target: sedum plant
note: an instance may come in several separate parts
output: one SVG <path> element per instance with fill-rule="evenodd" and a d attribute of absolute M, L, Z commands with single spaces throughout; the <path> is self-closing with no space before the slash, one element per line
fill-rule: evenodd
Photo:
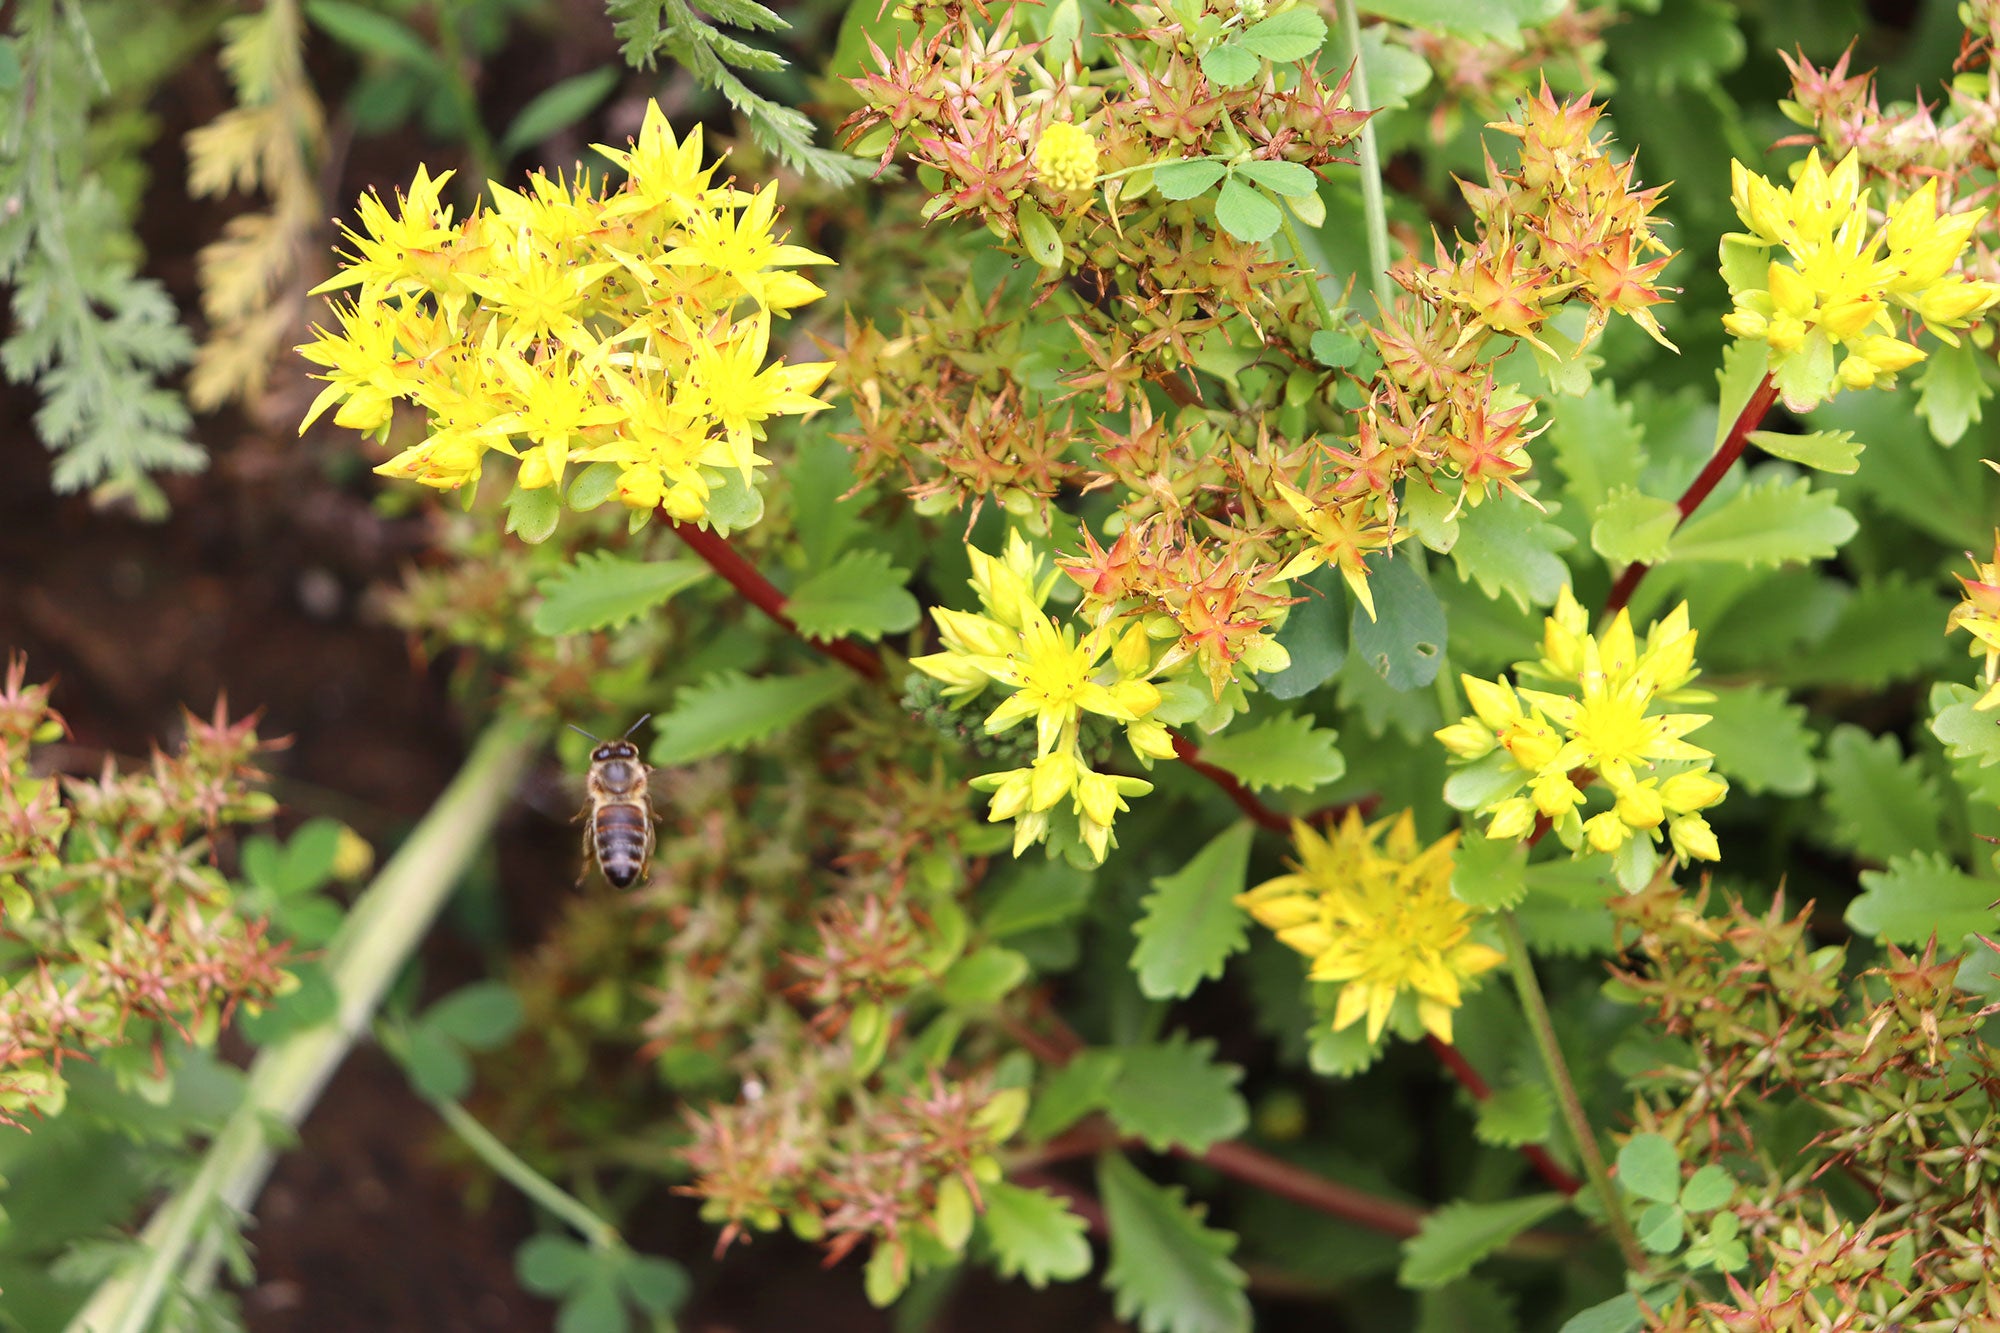
<path fill-rule="evenodd" d="M 630 1248 L 622 1210 L 654 1183 L 694 1200 L 723 1257 L 786 1230 L 921 1328 L 975 1265 L 1035 1288 L 1096 1278 L 1114 1315 L 1149 1333 L 1222 1333 L 1308 1300 L 1345 1328 L 1562 1332 L 1990 1327 L 1993 905 L 2000 896 L 2000 571 L 2000 489 L 1983 410 L 1993 382 L 1992 56 L 2000 5 L 1974 0 L 1924 30 L 1947 100 L 1885 107 L 1833 5 L 1772 54 L 1797 6 L 916 0 L 851 6 L 817 93 L 844 157 L 730 72 L 777 62 L 680 6 L 618 2 L 611 15 L 635 58 L 671 53 L 745 115 L 749 136 L 717 158 L 722 121 L 675 129 L 658 105 L 597 163 L 506 181 L 473 135 L 471 176 L 424 166 L 362 196 L 308 342 L 307 448 L 369 443 L 394 495 L 453 492 L 428 560 L 385 603 L 420 650 L 450 657 L 460 701 L 526 736 L 559 723 L 644 741 L 660 823 L 647 872 L 622 892 L 589 875 L 506 981 L 381 1028 L 442 1121 L 552 1223 L 521 1250 L 519 1277 L 582 1329 L 667 1317 L 683 1274 Z M 144 1269 L 99 1291 L 163 1290 L 180 1254 L 155 1234 Z M 770 29 L 769 10 L 726 4 L 716 24 Z M 565 730 L 555 753 L 580 772 L 590 748 Z M 303 127 L 314 104 L 269 85 Z"/>

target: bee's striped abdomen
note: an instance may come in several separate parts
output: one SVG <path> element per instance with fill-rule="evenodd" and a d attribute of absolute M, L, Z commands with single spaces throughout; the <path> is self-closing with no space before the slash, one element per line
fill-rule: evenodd
<path fill-rule="evenodd" d="M 607 880 L 616 888 L 629 888 L 644 872 L 651 848 L 652 828 L 648 810 L 638 802 L 607 802 L 599 805 L 594 815 L 593 830 L 597 858 Z"/>

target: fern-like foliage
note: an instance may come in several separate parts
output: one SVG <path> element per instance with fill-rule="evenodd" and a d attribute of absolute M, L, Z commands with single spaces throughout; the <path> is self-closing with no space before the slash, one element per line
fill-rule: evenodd
<path fill-rule="evenodd" d="M 164 501 L 148 472 L 200 470 L 205 453 L 187 438 L 190 416 L 179 395 L 157 379 L 185 365 L 193 349 L 170 298 L 159 282 L 138 277 L 131 227 L 85 149 L 92 104 L 105 85 L 85 15 L 73 0 L 26 0 L 14 8 L 13 33 L 21 68 L 20 81 L 0 94 L 0 280 L 12 285 L 13 329 L 0 349 L 0 366 L 14 383 L 33 383 L 43 398 L 35 420 L 41 439 L 58 455 L 52 481 L 58 492 L 97 487 L 100 498 L 128 498 L 144 512 L 162 510 Z"/>
<path fill-rule="evenodd" d="M 261 392 L 276 358 L 303 325 L 306 292 L 313 284 L 301 274 L 324 212 L 314 168 L 323 146 L 324 113 L 303 65 L 304 20 L 296 0 L 267 0 L 262 10 L 227 20 L 220 56 L 238 104 L 187 135 L 189 191 L 195 198 L 261 190 L 271 200 L 269 209 L 244 213 L 228 221 L 223 236 L 199 252 L 199 277 L 209 336 L 197 352 L 188 385 L 188 400 L 198 410 L 211 410 L 232 399 L 251 399 Z"/>
<path fill-rule="evenodd" d="M 806 115 L 756 94 L 734 71 L 774 72 L 787 67 L 783 57 L 723 33 L 717 24 L 752 31 L 783 31 L 792 25 L 757 0 L 703 0 L 704 16 L 683 0 L 607 0 L 625 60 L 635 68 L 652 69 L 662 53 L 688 70 L 702 86 L 718 91 L 746 119 L 757 142 L 787 165 L 838 185 L 857 180 L 867 165 L 845 154 L 815 146 L 812 123 Z"/>

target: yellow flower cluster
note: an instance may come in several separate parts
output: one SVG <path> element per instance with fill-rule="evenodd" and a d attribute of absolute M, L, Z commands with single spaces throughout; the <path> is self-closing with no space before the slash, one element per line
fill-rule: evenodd
<path fill-rule="evenodd" d="M 1472 939 L 1472 927 L 1480 913 L 1451 894 L 1457 832 L 1425 848 L 1417 839 L 1410 811 L 1369 825 L 1353 810 L 1328 838 L 1301 823 L 1293 824 L 1296 871 L 1264 882 L 1236 899 L 1283 943 L 1312 959 L 1311 979 L 1344 983 L 1336 1005 L 1332 1028 L 1341 1031 L 1366 1016 L 1369 1041 L 1378 1039 L 1402 991 L 1412 991 L 1421 1025 L 1443 1042 L 1452 1041 L 1452 1020 L 1466 982 L 1498 965 L 1505 958 L 1497 949 Z"/>
<path fill-rule="evenodd" d="M 1939 216 L 1934 179 L 1893 206 L 1879 229 L 1869 219 L 1869 190 L 1861 188 L 1859 159 L 1852 152 L 1828 173 L 1814 150 L 1789 190 L 1732 162 L 1732 202 L 1749 232 L 1724 236 L 1721 268 L 1732 290 L 1735 310 L 1723 321 L 1729 333 L 1768 344 L 1768 364 L 1789 407 L 1804 408 L 1830 397 L 1841 386 L 1858 389 L 1891 384 L 1896 373 L 1924 359 L 1926 353 L 1897 335 L 1892 306 L 1909 311 L 1942 340 L 1957 346 L 1955 333 L 2000 299 L 2000 288 L 1953 271 L 1984 209 Z"/>
<path fill-rule="evenodd" d="M 1996 530 L 1994 560 L 1982 563 L 1967 553 L 1977 577 L 1971 579 L 1956 575 L 1964 591 L 1964 600 L 1955 606 L 1948 617 L 1947 630 L 1964 629 L 1974 637 L 1969 649 L 1972 655 L 1984 657 L 1984 679 L 1987 689 L 1973 707 L 1979 712 L 2000 706 L 2000 530 Z"/>
<path fill-rule="evenodd" d="M 1099 150 L 1095 140 L 1085 129 L 1070 122 L 1053 121 L 1042 131 L 1033 153 L 1033 161 L 1038 179 L 1053 189 L 1069 192 L 1088 190 L 1097 181 Z"/>
<path fill-rule="evenodd" d="M 1032 717 L 1036 726 L 1036 757 L 1030 766 L 977 777 L 973 787 L 993 792 L 989 820 L 1015 820 L 1014 854 L 1049 837 L 1051 814 L 1066 797 L 1079 824 L 1079 837 L 1098 862 L 1107 854 L 1115 813 L 1128 808 L 1123 798 L 1149 793 L 1149 781 L 1094 771 L 1081 752 L 1081 724 L 1086 712 L 1123 724 L 1130 747 L 1144 762 L 1173 755 L 1172 738 L 1163 724 L 1147 717 L 1161 702 L 1160 692 L 1147 678 L 1155 667 L 1152 643 L 1136 622 L 1120 633 L 1114 621 L 1077 637 L 1072 627 L 1060 625 L 1042 608 L 1058 576 L 1016 531 L 999 558 L 968 546 L 975 590 L 987 614 L 981 615 L 941 608 L 932 609 L 946 651 L 914 659 L 911 665 L 946 684 L 948 695 L 968 701 L 995 684 L 1010 692 L 985 720 L 985 731 L 996 735 Z"/>
<path fill-rule="evenodd" d="M 1586 614 L 1566 587 L 1545 626 L 1542 658 L 1522 665 L 1521 674 L 1577 687 L 1577 697 L 1462 676 L 1474 714 L 1435 733 L 1457 760 L 1479 764 L 1477 813 L 1489 816 L 1488 837 L 1515 841 L 1531 835 L 1539 818 L 1547 820 L 1567 848 L 1613 852 L 1638 832 L 1658 841 L 1663 824 L 1674 848 L 1683 858 L 1718 860 L 1717 840 L 1700 812 L 1722 800 L 1728 784 L 1709 769 L 1714 755 L 1682 738 L 1710 720 L 1706 714 L 1653 712 L 1657 703 L 1702 702 L 1714 696 L 1685 688 L 1698 674 L 1692 656 L 1696 638 L 1683 603 L 1649 630 L 1643 649 L 1637 644 L 1628 611 L 1622 610 L 1602 637 L 1588 634 Z M 1576 779 L 1600 778 L 1613 802 L 1612 808 L 1584 818 L 1585 792 Z"/>
<path fill-rule="evenodd" d="M 766 364 L 772 320 L 825 294 L 795 269 L 831 260 L 774 236 L 775 186 L 752 194 L 712 182 L 699 127 L 679 143 L 654 103 L 630 149 L 596 148 L 628 174 L 622 186 L 534 175 L 526 192 L 490 184 L 491 202 L 456 224 L 438 195 L 451 173 L 433 177 L 422 167 L 395 211 L 374 195 L 363 198 L 342 271 L 318 290 L 356 289 L 332 308 L 339 327 L 299 349 L 327 381 L 300 430 L 336 404 L 335 423 L 388 439 L 394 402 L 409 401 L 427 413 L 427 436 L 375 470 L 449 491 L 477 481 L 490 452 L 515 458 L 521 488 L 560 486 L 569 463 L 606 463 L 617 467 L 617 497 L 636 510 L 663 506 L 675 519 L 698 521 L 727 468 L 751 482 L 767 420 L 825 407 L 814 396 L 831 363 Z"/>

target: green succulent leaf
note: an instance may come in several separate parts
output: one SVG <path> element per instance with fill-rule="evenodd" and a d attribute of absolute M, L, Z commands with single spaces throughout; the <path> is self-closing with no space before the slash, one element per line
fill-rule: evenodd
<path fill-rule="evenodd" d="M 1030 1286 L 1039 1289 L 1051 1281 L 1070 1281 L 1084 1276 L 1093 1264 L 1085 1221 L 1071 1212 L 1064 1201 L 1044 1190 L 1024 1188 L 1002 1180 L 983 1184 L 980 1191 L 984 1209 L 979 1218 L 979 1234 L 994 1258 L 995 1269 L 1004 1277 L 1022 1277 Z"/>
<path fill-rule="evenodd" d="M 922 609 L 907 588 L 908 572 L 893 566 L 887 554 L 872 550 L 849 550 L 834 563 L 801 583 L 786 600 L 786 612 L 808 638 L 831 639 L 850 634 L 874 641 L 886 634 L 906 632 L 916 625 Z"/>
<path fill-rule="evenodd" d="M 1806 708 L 1790 703 L 1784 691 L 1754 687 L 1716 690 L 1714 701 L 1697 706 L 1713 719 L 1691 735 L 1692 742 L 1710 750 L 1716 756 L 1715 767 L 1743 789 L 1753 793 L 1771 792 L 1795 796 L 1812 791 L 1816 776 L 1814 757 L 1817 739 L 1807 725 Z"/>
<path fill-rule="evenodd" d="M 843 668 L 829 666 L 795 675 L 752 679 L 730 671 L 678 691 L 673 708 L 658 719 L 651 761 L 663 765 L 683 764 L 715 754 L 738 750 L 772 736 L 848 692 L 856 678 Z"/>
<path fill-rule="evenodd" d="M 1106 1110 L 1121 1133 L 1141 1139 L 1156 1152 L 1179 1148 L 1198 1154 L 1217 1142 L 1239 1136 L 1249 1125 L 1248 1109 L 1236 1086 L 1243 1074 L 1239 1067 L 1213 1061 L 1213 1040 L 1190 1041 L 1178 1033 L 1170 1040 L 1120 1049 L 1120 1069 L 1106 1094 Z"/>
<path fill-rule="evenodd" d="M 1402 1286 L 1419 1290 L 1441 1287 L 1467 1274 L 1475 1265 L 1525 1231 L 1568 1206 L 1566 1198 L 1550 1192 L 1490 1203 L 1453 1202 L 1428 1214 L 1417 1235 L 1405 1242 L 1397 1280 Z"/>
<path fill-rule="evenodd" d="M 1245 888 L 1252 832 L 1248 821 L 1235 824 L 1211 840 L 1178 872 L 1153 880 L 1153 892 L 1143 900 L 1141 916 L 1134 929 L 1138 942 L 1131 959 L 1141 992 L 1153 999 L 1182 998 L 1192 993 L 1202 980 L 1220 978 L 1227 958 L 1245 947 L 1247 915 L 1234 900 Z"/>
<path fill-rule="evenodd" d="M 627 560 L 603 551 L 584 551 L 570 565 L 536 584 L 543 601 L 535 610 L 531 622 L 536 633 L 550 637 L 617 628 L 667 603 L 672 597 L 708 576 L 709 568 L 702 560 L 690 558 L 640 562 Z"/>
<path fill-rule="evenodd" d="M 1919 758 L 1904 759 L 1901 743 L 1893 734 L 1874 738 L 1857 726 L 1840 725 L 1829 736 L 1821 769 L 1826 817 L 1817 830 L 1834 843 L 1872 861 L 1885 863 L 1896 856 L 1937 847 L 1943 839 L 1944 806 L 1938 785 Z"/>
<path fill-rule="evenodd" d="M 1670 539 L 1670 558 L 1676 562 L 1720 562 L 1754 567 L 1820 559 L 1833 555 L 1857 530 L 1857 523 L 1830 492 L 1815 492 L 1806 478 L 1752 480 L 1723 503 L 1698 511 Z"/>
<path fill-rule="evenodd" d="M 1202 743 L 1200 758 L 1233 774 L 1251 789 L 1290 788 L 1311 791 L 1339 779 L 1346 773 L 1346 762 L 1337 746 L 1338 736 L 1335 731 L 1316 728 L 1310 717 L 1286 713 L 1250 727 L 1229 730 L 1210 737 Z"/>
<path fill-rule="evenodd" d="M 1120 1153 L 1100 1157 L 1097 1176 L 1110 1234 L 1111 1259 L 1104 1280 L 1114 1293 L 1117 1318 L 1135 1323 L 1142 1333 L 1246 1333 L 1252 1327 L 1250 1308 L 1243 1291 L 1248 1278 L 1228 1257 L 1237 1244 L 1234 1235 L 1205 1226 L 1202 1209 L 1186 1202 L 1182 1189 L 1162 1187 L 1149 1180 Z"/>

